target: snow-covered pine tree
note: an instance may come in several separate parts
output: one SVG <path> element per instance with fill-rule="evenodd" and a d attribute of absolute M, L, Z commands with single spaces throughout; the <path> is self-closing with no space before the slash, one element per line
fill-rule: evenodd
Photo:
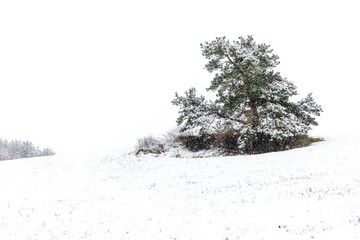
<path fill-rule="evenodd" d="M 238 139 L 238 149 L 243 152 L 252 152 L 254 148 L 262 148 L 253 144 L 264 141 L 281 141 L 296 136 L 305 134 L 314 126 L 318 124 L 314 116 L 319 116 L 322 109 L 320 105 L 316 104 L 311 94 L 297 102 L 292 102 L 290 98 L 297 94 L 296 85 L 281 76 L 275 69 L 279 62 L 279 57 L 275 55 L 269 45 L 256 43 L 251 35 L 246 38 L 240 37 L 235 41 L 231 42 L 224 37 L 217 38 L 213 41 L 201 44 L 202 54 L 208 61 L 205 67 L 208 71 L 215 74 L 208 90 L 216 92 L 216 101 L 208 101 L 202 96 L 196 96 L 196 90 L 192 88 L 185 92 L 185 97 L 176 95 L 172 103 L 180 108 L 179 115 L 177 122 L 181 131 L 189 131 L 193 134 L 209 134 L 227 132 L 237 133 L 240 137 Z"/>

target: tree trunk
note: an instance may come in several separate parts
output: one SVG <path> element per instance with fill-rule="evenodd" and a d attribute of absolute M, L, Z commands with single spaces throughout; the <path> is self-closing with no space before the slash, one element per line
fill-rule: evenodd
<path fill-rule="evenodd" d="M 257 128 L 260 122 L 259 116 L 258 113 L 257 107 L 254 101 L 250 99 L 249 103 L 251 111 L 251 119 L 252 127 L 253 129 Z"/>
<path fill-rule="evenodd" d="M 256 104 L 254 100 L 251 95 L 250 84 L 248 81 L 249 80 L 244 80 L 244 85 L 247 96 L 249 100 L 250 112 L 250 119 L 252 127 L 252 129 L 256 129 L 258 126 L 260 122 L 259 116 Z"/>

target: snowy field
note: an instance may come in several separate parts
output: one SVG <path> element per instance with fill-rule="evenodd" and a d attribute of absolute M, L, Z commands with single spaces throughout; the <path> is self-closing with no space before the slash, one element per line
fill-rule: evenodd
<path fill-rule="evenodd" d="M 283 152 L 259 155 L 216 158 L 186 159 L 165 157 L 136 157 L 123 151 L 104 152 L 74 155 L 67 155 L 0 162 L 0 239 L 9 240 L 92 239 L 96 240 L 111 239 L 223 239 L 360 239 L 360 136 L 328 137 L 325 141 L 314 144 L 310 147 Z"/>

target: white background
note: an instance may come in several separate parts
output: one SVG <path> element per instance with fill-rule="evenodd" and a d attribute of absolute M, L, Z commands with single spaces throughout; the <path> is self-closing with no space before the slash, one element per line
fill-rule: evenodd
<path fill-rule="evenodd" d="M 226 36 L 231 39 L 252 34 L 257 42 L 270 44 L 281 61 L 279 69 L 282 75 L 297 85 L 300 96 L 312 91 L 316 100 L 324 109 L 316 134 L 360 132 L 358 125 L 358 94 L 360 43 L 358 5 L 356 0 L 322 1 L 229 1 L 166 1 L 156 0 L 150 1 L 64 0 L 60 1 L 38 0 L 0 1 L 0 137 L 7 139 L 27 139 L 43 147 L 50 146 L 60 153 L 99 150 L 132 146 L 138 137 L 149 134 L 161 134 L 174 127 L 178 111 L 170 102 L 174 97 L 174 91 L 182 92 L 193 85 L 203 91 L 211 82 L 211 75 L 203 69 L 205 62 L 200 50 L 200 43 L 213 40 L 216 36 Z"/>

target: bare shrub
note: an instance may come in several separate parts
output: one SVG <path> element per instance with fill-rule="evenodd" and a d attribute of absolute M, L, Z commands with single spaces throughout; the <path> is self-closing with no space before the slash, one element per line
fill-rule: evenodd
<path fill-rule="evenodd" d="M 141 153 L 148 154 L 148 153 L 159 154 L 163 152 L 164 152 L 164 145 L 161 141 L 156 138 L 152 136 L 148 136 L 138 139 L 137 143 L 135 147 L 135 154 L 137 155 Z"/>
<path fill-rule="evenodd" d="M 166 149 L 173 148 L 177 147 L 179 144 L 178 138 L 180 135 L 179 130 L 180 129 L 176 128 L 169 131 L 165 134 L 162 135 L 161 141 Z"/>

